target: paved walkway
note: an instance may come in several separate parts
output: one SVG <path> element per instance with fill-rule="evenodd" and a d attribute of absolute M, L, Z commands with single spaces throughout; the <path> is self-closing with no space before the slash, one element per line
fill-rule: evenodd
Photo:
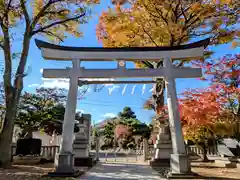
<path fill-rule="evenodd" d="M 118 162 L 114 163 L 115 162 L 99 162 L 99 163 L 83 176 L 79 179 L 84 180 L 134 180 L 163 180 L 165 179 L 159 177 L 159 174 L 155 171 L 148 165 L 133 164 L 127 163 L 121 162 L 123 163 Z"/>

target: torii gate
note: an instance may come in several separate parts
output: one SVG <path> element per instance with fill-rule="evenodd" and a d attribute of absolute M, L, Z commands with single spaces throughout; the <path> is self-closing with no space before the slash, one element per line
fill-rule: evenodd
<path fill-rule="evenodd" d="M 172 66 L 172 60 L 198 59 L 203 57 L 204 50 L 209 43 L 209 39 L 205 39 L 191 44 L 169 47 L 141 47 L 119 48 L 83 47 L 78 47 L 60 46 L 36 40 L 36 44 L 41 51 L 43 58 L 51 60 L 72 61 L 73 67 L 65 69 L 43 69 L 43 78 L 70 78 L 70 82 L 68 96 L 64 118 L 62 141 L 60 151 L 57 171 L 64 173 L 74 173 L 72 146 L 73 141 L 72 134 L 74 127 L 74 118 L 76 110 L 78 86 L 84 84 L 94 84 L 109 83 L 114 84 L 121 83 L 120 81 L 80 81 L 79 78 L 143 78 L 164 77 L 165 81 L 167 96 L 167 100 L 173 152 L 171 156 L 171 174 L 188 174 L 191 170 L 184 143 L 184 140 L 182 132 L 175 84 L 175 78 L 188 78 L 201 77 L 202 73 L 200 68 L 177 68 Z M 126 66 L 125 61 L 142 61 L 146 60 L 151 61 L 161 61 L 163 58 L 163 67 L 156 69 L 127 69 Z M 80 61 L 118 61 L 118 67 L 115 69 L 86 69 L 80 66 Z M 152 83 L 155 81 L 136 81 L 134 83 Z M 128 81 L 123 81 L 122 83 L 128 83 Z"/>

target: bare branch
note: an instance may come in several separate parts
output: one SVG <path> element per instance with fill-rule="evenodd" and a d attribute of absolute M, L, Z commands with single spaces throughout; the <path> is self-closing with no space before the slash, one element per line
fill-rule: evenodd
<path fill-rule="evenodd" d="M 30 23 L 30 17 L 27 11 L 26 4 L 25 5 L 26 1 L 27 0 L 21 0 L 20 3 L 21 3 L 21 7 L 23 11 L 24 16 L 26 24 L 26 28 L 28 28 Z"/>
<path fill-rule="evenodd" d="M 141 23 L 142 28 L 144 32 L 149 38 L 156 47 L 159 47 L 157 43 L 156 43 L 152 37 L 145 29 L 144 25 Z"/>
<path fill-rule="evenodd" d="M 42 32 L 55 26 L 63 24 L 67 22 L 76 20 L 86 15 L 85 14 L 84 12 L 83 14 L 70 18 L 64 20 L 58 21 L 53 23 L 40 28 L 34 31 L 32 31 L 31 36 L 32 36 L 38 33 Z"/>
<path fill-rule="evenodd" d="M 33 30 L 40 19 L 40 18 L 44 16 L 46 11 L 49 7 L 55 3 L 63 1 L 64 0 L 49 0 L 47 4 L 43 7 L 41 11 L 37 14 L 33 20 L 32 24 L 31 25 L 31 29 Z"/>
<path fill-rule="evenodd" d="M 63 38 L 62 38 L 56 34 L 52 33 L 54 32 L 48 31 L 42 31 L 42 33 L 44 33 L 50 36 L 56 37 L 56 38 L 62 42 L 64 41 Z"/>

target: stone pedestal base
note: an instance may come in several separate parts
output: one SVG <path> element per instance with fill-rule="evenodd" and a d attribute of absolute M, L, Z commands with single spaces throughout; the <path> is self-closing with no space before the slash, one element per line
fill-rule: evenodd
<path fill-rule="evenodd" d="M 75 166 L 80 167 L 90 167 L 94 166 L 97 162 L 96 160 L 91 157 L 75 157 L 74 164 Z"/>
<path fill-rule="evenodd" d="M 76 158 L 77 157 L 88 157 L 89 155 L 89 146 L 88 141 L 80 139 L 76 139 L 73 144 L 73 152 Z"/>
<path fill-rule="evenodd" d="M 75 149 L 73 150 L 75 157 L 88 157 L 89 155 L 89 150 L 87 149 Z"/>
<path fill-rule="evenodd" d="M 155 152 L 154 158 L 150 161 L 150 165 L 152 166 L 159 167 L 169 167 L 170 165 L 170 157 L 172 153 L 172 143 L 170 139 L 169 134 L 165 134 L 161 133 L 157 136 L 157 141 L 155 145 L 154 144 Z"/>
<path fill-rule="evenodd" d="M 202 178 L 202 177 L 195 173 L 190 172 L 190 173 L 181 174 L 179 173 L 180 174 L 175 173 L 171 173 L 171 171 L 167 176 L 168 179 L 178 179 L 182 180 L 185 179 L 183 180 L 188 179 L 195 179 L 198 178 L 196 179 Z"/>
<path fill-rule="evenodd" d="M 48 176 L 53 177 L 77 177 L 84 173 L 74 168 L 74 154 L 70 153 L 59 153 L 61 154 L 57 154 L 55 160 L 55 164 L 56 168 L 55 172 L 52 172 L 48 173 Z"/>
<path fill-rule="evenodd" d="M 171 174 L 187 174 L 191 173 L 191 167 L 189 159 L 187 155 L 183 154 L 171 154 L 170 164 Z"/>
<path fill-rule="evenodd" d="M 154 146 L 155 150 L 155 154 L 154 158 L 157 159 L 170 159 L 170 157 L 172 153 L 172 145 L 170 140 L 166 141 L 159 140 Z"/>
<path fill-rule="evenodd" d="M 28 155 L 30 156 L 14 156 L 13 159 L 13 164 L 22 165 L 31 165 L 29 164 L 33 165 L 33 164 L 35 165 L 41 163 L 42 159 L 42 157 L 40 156 L 32 156 Z"/>
<path fill-rule="evenodd" d="M 155 167 L 169 167 L 170 165 L 170 159 L 152 159 L 150 162 L 150 166 Z"/>
<path fill-rule="evenodd" d="M 49 177 L 72 177 L 76 178 L 79 177 L 85 173 L 84 171 L 75 170 L 74 172 L 60 172 L 56 171 L 54 172 L 50 172 L 46 175 Z"/>
<path fill-rule="evenodd" d="M 220 158 L 215 160 L 215 164 L 216 164 L 222 167 L 229 168 L 237 168 L 238 164 L 238 159 L 234 158 Z"/>

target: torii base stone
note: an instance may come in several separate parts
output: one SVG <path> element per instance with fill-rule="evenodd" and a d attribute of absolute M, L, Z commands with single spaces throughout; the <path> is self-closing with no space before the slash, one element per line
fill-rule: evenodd
<path fill-rule="evenodd" d="M 78 177 L 85 173 L 83 172 L 85 171 L 80 171 L 74 167 L 74 154 L 70 153 L 63 154 L 62 153 L 58 154 L 57 154 L 55 158 L 55 164 L 58 164 L 54 172 L 49 172 L 47 176 L 50 177 Z"/>

